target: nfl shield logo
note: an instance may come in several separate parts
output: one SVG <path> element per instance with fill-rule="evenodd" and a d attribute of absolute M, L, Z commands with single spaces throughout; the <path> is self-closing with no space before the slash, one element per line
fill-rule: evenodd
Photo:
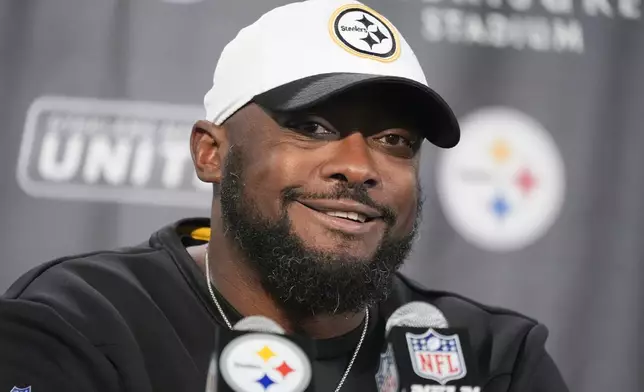
<path fill-rule="evenodd" d="M 443 385 L 449 381 L 464 378 L 467 372 L 459 338 L 457 334 L 447 336 L 438 333 L 430 328 L 425 333 L 418 335 L 410 333 L 406 333 L 406 337 L 413 367 L 416 374 L 421 377 L 436 381 Z"/>
<path fill-rule="evenodd" d="M 28 386 L 24 388 L 19 388 L 15 386 L 14 386 L 10 392 L 31 392 L 31 386 Z"/>
<path fill-rule="evenodd" d="M 379 392 L 394 392 L 398 391 L 398 375 L 395 363 L 391 345 L 388 345 L 386 352 L 380 355 L 380 365 L 377 373 L 375 377 L 377 386 Z"/>

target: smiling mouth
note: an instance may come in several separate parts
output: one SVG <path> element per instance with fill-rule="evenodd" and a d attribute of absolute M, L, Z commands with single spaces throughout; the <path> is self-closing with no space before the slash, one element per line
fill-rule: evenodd
<path fill-rule="evenodd" d="M 366 223 L 383 218 L 378 211 L 366 205 L 350 200 L 304 200 L 299 202 L 310 209 L 333 218 L 337 218 L 351 222 L 362 223 Z"/>
<path fill-rule="evenodd" d="M 354 236 L 355 239 L 362 238 L 366 235 L 378 235 L 383 228 L 383 217 L 377 210 L 363 204 L 350 200 L 304 200 L 297 203 L 313 213 L 311 217 L 315 221 L 333 232 Z"/>
<path fill-rule="evenodd" d="M 363 214 L 355 212 L 337 211 L 321 211 L 315 210 L 325 214 L 331 216 L 345 219 L 361 223 L 366 223 L 374 218 L 370 218 Z"/>

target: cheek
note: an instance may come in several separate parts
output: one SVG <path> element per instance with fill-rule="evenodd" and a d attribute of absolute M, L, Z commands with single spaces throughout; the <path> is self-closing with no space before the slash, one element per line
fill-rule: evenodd
<path fill-rule="evenodd" d="M 387 183 L 383 184 L 388 200 L 390 200 L 388 204 L 395 208 L 398 215 L 398 219 L 395 228 L 405 232 L 411 230 L 415 221 L 418 207 L 418 180 L 416 171 L 408 168 L 394 171 L 386 177 Z"/>
<path fill-rule="evenodd" d="M 301 185 L 302 172 L 304 172 L 303 164 L 294 158 L 292 154 L 274 146 L 265 149 L 261 152 L 250 152 L 247 156 L 248 166 L 247 164 L 244 181 L 246 193 L 256 201 L 257 206 L 264 215 L 268 216 L 277 217 L 281 212 L 281 193 L 286 187 Z"/>

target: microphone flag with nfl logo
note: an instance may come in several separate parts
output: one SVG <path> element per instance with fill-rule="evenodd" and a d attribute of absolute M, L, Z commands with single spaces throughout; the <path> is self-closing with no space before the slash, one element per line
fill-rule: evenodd
<path fill-rule="evenodd" d="M 381 391 L 405 390 L 409 391 L 432 390 L 437 388 L 452 391 L 467 392 L 480 390 L 480 381 L 478 377 L 477 362 L 473 355 L 468 330 L 461 328 L 394 327 L 387 336 L 387 344 L 385 352 L 381 356 L 381 365 L 377 379 Z"/>

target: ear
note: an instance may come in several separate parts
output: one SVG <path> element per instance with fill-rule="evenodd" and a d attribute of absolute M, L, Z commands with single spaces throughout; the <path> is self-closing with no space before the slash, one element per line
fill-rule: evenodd
<path fill-rule="evenodd" d="M 193 125 L 190 141 L 190 145 L 191 153 L 197 176 L 204 182 L 220 184 L 223 174 L 223 168 L 225 156 L 228 146 L 227 134 L 223 128 L 205 120 L 199 120 Z"/>

